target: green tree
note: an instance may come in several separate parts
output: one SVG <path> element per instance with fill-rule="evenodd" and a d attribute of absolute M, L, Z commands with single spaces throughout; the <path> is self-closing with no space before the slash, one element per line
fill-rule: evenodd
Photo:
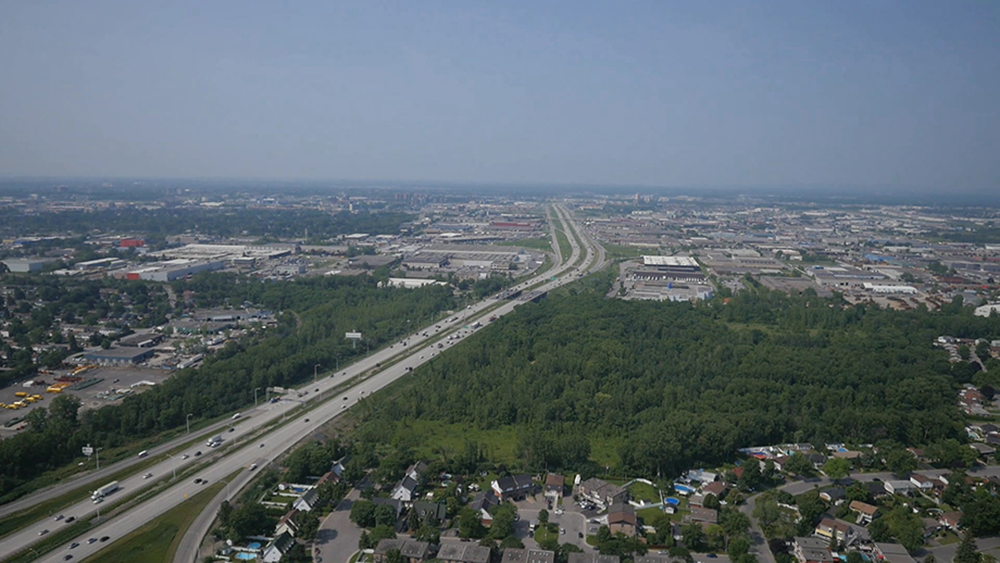
<path fill-rule="evenodd" d="M 349 519 L 356 525 L 363 528 L 373 528 L 376 524 L 376 505 L 369 501 L 356 501 L 352 504 Z"/>
<path fill-rule="evenodd" d="M 705 550 L 707 546 L 707 538 L 703 527 L 698 523 L 692 523 L 682 527 L 682 535 L 685 546 L 689 549 L 697 552 Z"/>
<path fill-rule="evenodd" d="M 823 466 L 823 472 L 832 480 L 837 481 L 849 475 L 850 471 L 850 463 L 847 459 L 834 457 L 830 457 Z"/>
<path fill-rule="evenodd" d="M 466 538 L 479 539 L 485 537 L 487 530 L 482 524 L 479 513 L 467 507 L 461 510 L 459 514 L 459 537 Z"/>
<path fill-rule="evenodd" d="M 800 452 L 795 452 L 785 464 L 786 471 L 795 475 L 801 475 L 805 476 L 813 474 L 813 468 L 812 464 L 806 456 Z"/>
<path fill-rule="evenodd" d="M 977 549 L 975 538 L 969 531 L 965 532 L 952 563 L 980 563 L 981 559 L 981 555 Z"/>
<path fill-rule="evenodd" d="M 909 451 L 900 448 L 896 448 L 889 451 L 885 457 L 886 467 L 897 476 L 902 478 L 906 476 L 917 468 L 917 460 Z"/>
<path fill-rule="evenodd" d="M 538 521 L 540 524 L 544 524 L 548 523 L 549 519 L 549 512 L 545 509 L 541 509 L 538 514 Z"/>

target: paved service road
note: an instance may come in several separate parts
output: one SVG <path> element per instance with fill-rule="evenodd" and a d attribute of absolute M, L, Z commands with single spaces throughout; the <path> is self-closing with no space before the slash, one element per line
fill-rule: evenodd
<path fill-rule="evenodd" d="M 346 563 L 357 550 L 362 530 L 349 520 L 350 510 L 354 502 L 361 498 L 358 489 L 353 489 L 324 520 L 321 524 L 314 543 L 314 563 Z"/>
<path fill-rule="evenodd" d="M 337 373 L 300 389 L 303 396 L 311 391 L 309 397 L 311 410 L 250 443 L 233 444 L 235 437 L 251 434 L 262 425 L 283 416 L 295 406 L 287 400 L 245 411 L 229 446 L 222 448 L 224 455 L 152 498 L 91 530 L 87 537 L 109 536 L 114 541 L 179 504 L 202 487 L 192 482 L 197 478 L 214 482 L 252 463 L 262 464 L 274 460 L 312 432 L 315 427 L 333 419 L 361 400 L 435 357 L 439 351 L 422 345 L 436 341 L 450 331 L 463 339 L 480 329 L 471 328 L 476 321 L 486 325 L 489 315 L 503 316 L 524 302 L 508 301 L 485 314 L 480 312 L 497 304 L 490 298 L 447 319 L 424 328 L 406 339 L 407 346 L 396 345 L 376 352 Z M 572 254 L 559 266 L 521 287 L 549 278 L 534 288 L 546 292 L 577 278 L 566 274 L 575 270 L 572 266 L 584 255 L 584 271 L 589 269 L 595 256 L 595 245 L 583 236 L 566 211 L 557 206 L 556 210 L 568 228 Z M 40 538 L 32 526 L 8 537 L 0 549 L 0 559 L 28 548 Z M 88 544 L 75 538 L 81 545 L 74 550 L 75 558 L 82 558 L 95 553 L 108 544 Z M 184 542 L 184 549 L 178 551 L 176 561 L 195 561 L 198 547 L 192 542 Z M 95 511 L 89 500 L 78 504 L 63 513 L 80 516 Z M 123 491 L 114 494 L 123 495 L 141 485 L 141 475 L 123 481 Z M 234 488 L 204 510 L 214 515 L 222 498 L 232 498 L 239 492 Z M 353 377 L 371 372 L 375 374 L 346 388 L 339 388 Z M 61 561 L 65 547 L 42 557 L 43 561 Z M 161 474 L 183 460 L 174 460 L 157 467 Z M 394 365 L 380 368 L 394 360 Z M 43 521 L 33 527 L 50 523 Z"/>

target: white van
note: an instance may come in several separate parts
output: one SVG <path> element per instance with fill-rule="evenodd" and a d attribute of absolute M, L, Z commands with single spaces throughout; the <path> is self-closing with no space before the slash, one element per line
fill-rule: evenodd
<path fill-rule="evenodd" d="M 138 457 L 143 458 L 147 456 L 148 454 L 149 453 L 145 450 L 142 451 L 138 453 Z"/>
<path fill-rule="evenodd" d="M 238 412 L 232 416 L 232 419 L 237 419 L 241 417 L 241 413 Z"/>

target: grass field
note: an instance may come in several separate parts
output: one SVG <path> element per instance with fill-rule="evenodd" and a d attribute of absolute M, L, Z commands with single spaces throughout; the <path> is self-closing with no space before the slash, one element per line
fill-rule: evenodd
<path fill-rule="evenodd" d="M 213 484 L 151 522 L 145 525 L 90 557 L 82 560 L 86 563 L 168 563 L 173 561 L 175 552 L 185 532 L 215 495 L 220 492 L 235 474 L 223 480 Z"/>
<path fill-rule="evenodd" d="M 634 482 L 629 488 L 632 498 L 638 501 L 644 501 L 654 503 L 659 502 L 660 498 L 655 488 L 645 483 L 639 482 Z"/>
<path fill-rule="evenodd" d="M 659 250 L 652 248 L 642 248 L 638 247 L 609 244 L 604 244 L 606 252 L 606 256 L 611 259 L 624 259 L 635 258 L 645 254 L 659 254 Z"/>
<path fill-rule="evenodd" d="M 485 447 L 489 459 L 497 463 L 515 463 L 516 432 L 514 427 L 502 427 L 497 429 L 485 430 L 476 429 L 463 424 L 448 424 L 443 422 L 424 420 L 419 420 L 408 423 L 407 430 L 408 440 L 417 451 L 418 456 L 424 459 L 433 459 L 440 458 L 442 454 L 451 455 L 463 452 L 467 441 L 474 441 Z"/>
<path fill-rule="evenodd" d="M 538 238 L 529 238 L 502 242 L 497 244 L 504 246 L 515 246 L 548 252 L 552 252 L 551 240 L 547 237 L 542 237 Z"/>

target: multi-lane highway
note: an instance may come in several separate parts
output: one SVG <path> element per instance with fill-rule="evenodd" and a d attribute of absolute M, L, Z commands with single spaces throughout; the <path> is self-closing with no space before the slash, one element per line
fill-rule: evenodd
<path fill-rule="evenodd" d="M 491 298 L 432 325 L 425 327 L 391 347 L 383 349 L 350 366 L 299 390 L 302 400 L 310 400 L 307 411 L 288 423 L 259 435 L 264 427 L 300 405 L 297 401 L 283 400 L 244 411 L 237 420 L 220 423 L 220 428 L 234 421 L 233 431 L 223 433 L 223 446 L 217 449 L 197 444 L 184 454 L 170 458 L 162 454 L 163 461 L 145 471 L 121 481 L 121 490 L 109 496 L 104 505 L 96 505 L 88 499 L 60 511 L 65 517 L 86 518 L 120 498 L 134 493 L 175 471 L 180 472 L 191 464 L 207 460 L 188 475 L 151 498 L 92 528 L 85 536 L 73 540 L 79 547 L 69 549 L 69 543 L 45 556 L 45 561 L 61 561 L 70 553 L 76 559 L 92 554 L 108 545 L 99 541 L 88 543 L 88 539 L 108 536 L 112 542 L 162 514 L 204 488 L 204 482 L 213 483 L 237 471 L 243 471 L 227 491 L 205 509 L 213 514 L 222 498 L 232 498 L 253 475 L 249 468 L 253 463 L 262 466 L 284 453 L 320 425 L 330 421 L 358 402 L 448 349 L 438 349 L 435 344 L 449 335 L 457 342 L 473 333 L 476 321 L 485 326 L 490 315 L 503 316 L 522 302 L 512 301 L 499 304 Z M 518 286 L 546 291 L 567 283 L 602 261 L 594 259 L 599 247 L 589 240 L 563 207 L 555 206 L 554 210 L 565 226 L 572 251 L 557 267 Z M 45 518 L 5 538 L 0 547 L 0 560 L 27 549 L 43 537 L 42 530 L 57 530 L 64 523 Z M 176 557 L 181 561 L 193 561 L 201 535 L 193 530 L 186 537 Z M 356 382 L 354 377 L 374 373 Z M 147 470 L 153 478 L 143 478 Z"/>

